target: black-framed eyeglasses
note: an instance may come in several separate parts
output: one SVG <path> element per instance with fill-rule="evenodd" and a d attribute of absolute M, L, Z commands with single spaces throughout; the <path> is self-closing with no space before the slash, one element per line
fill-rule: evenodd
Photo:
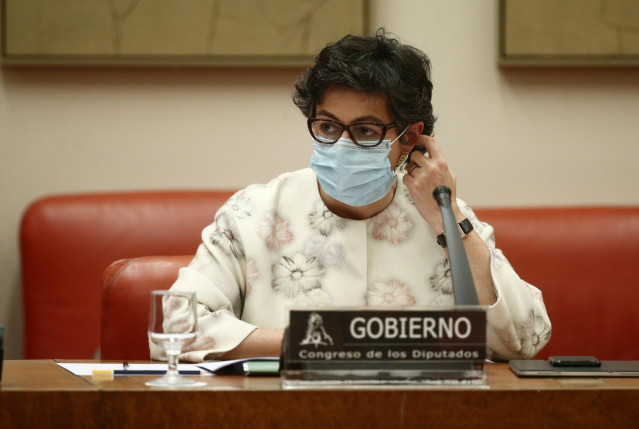
<path fill-rule="evenodd" d="M 333 120 L 317 118 L 309 118 L 307 122 L 310 133 L 316 141 L 326 144 L 332 144 L 338 141 L 345 129 L 351 138 L 357 145 L 365 147 L 373 147 L 379 145 L 383 140 L 388 130 L 396 125 L 395 123 L 381 124 L 370 122 L 360 122 L 349 125 L 345 125 Z"/>

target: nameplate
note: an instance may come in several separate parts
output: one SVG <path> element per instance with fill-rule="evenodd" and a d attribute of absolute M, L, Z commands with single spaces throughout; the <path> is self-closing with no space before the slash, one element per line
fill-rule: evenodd
<path fill-rule="evenodd" d="M 400 367 L 406 364 L 457 362 L 483 362 L 486 357 L 486 313 L 483 307 L 445 310 L 385 310 L 295 309 L 290 311 L 290 317 L 287 344 L 284 357 L 288 366 L 301 368 L 320 363 L 324 366 L 329 363 L 349 367 L 363 363 L 375 367 L 383 366 Z"/>

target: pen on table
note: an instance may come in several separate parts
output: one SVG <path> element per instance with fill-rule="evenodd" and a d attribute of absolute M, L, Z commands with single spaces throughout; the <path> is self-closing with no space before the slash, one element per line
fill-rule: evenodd
<path fill-rule="evenodd" d="M 114 369 L 96 369 L 92 371 L 93 375 L 163 375 L 168 371 L 164 370 L 130 370 L 128 361 L 124 361 L 122 365 L 122 370 Z M 179 370 L 179 375 L 201 375 L 201 370 Z"/>
<path fill-rule="evenodd" d="M 124 370 L 102 369 L 95 369 L 91 371 L 93 375 L 164 375 L 166 372 L 166 370 Z M 201 370 L 179 370 L 179 375 L 201 375 Z"/>

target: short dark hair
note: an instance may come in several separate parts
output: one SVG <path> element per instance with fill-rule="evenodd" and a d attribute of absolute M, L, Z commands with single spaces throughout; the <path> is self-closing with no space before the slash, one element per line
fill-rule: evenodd
<path fill-rule="evenodd" d="M 310 67 L 296 80 L 293 101 L 307 118 L 314 116 L 316 106 L 321 102 L 326 90 L 331 86 L 340 86 L 368 93 L 380 93 L 386 95 L 388 111 L 400 130 L 413 123 L 424 122 L 423 134 L 432 135 L 435 121 L 431 102 L 433 86 L 430 77 L 430 62 L 425 53 L 411 46 L 403 44 L 380 28 L 374 36 L 364 36 L 348 35 L 322 49 L 316 57 L 314 65 Z"/>

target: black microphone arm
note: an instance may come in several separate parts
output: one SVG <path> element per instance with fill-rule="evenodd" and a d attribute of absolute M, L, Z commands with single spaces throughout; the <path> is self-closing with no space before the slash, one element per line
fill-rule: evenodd
<path fill-rule="evenodd" d="M 433 196 L 438 203 L 441 211 L 448 250 L 454 295 L 455 305 L 479 305 L 479 302 L 468 260 L 461 238 L 460 232 L 451 207 L 451 189 L 445 186 L 438 186 L 433 192 Z"/>

